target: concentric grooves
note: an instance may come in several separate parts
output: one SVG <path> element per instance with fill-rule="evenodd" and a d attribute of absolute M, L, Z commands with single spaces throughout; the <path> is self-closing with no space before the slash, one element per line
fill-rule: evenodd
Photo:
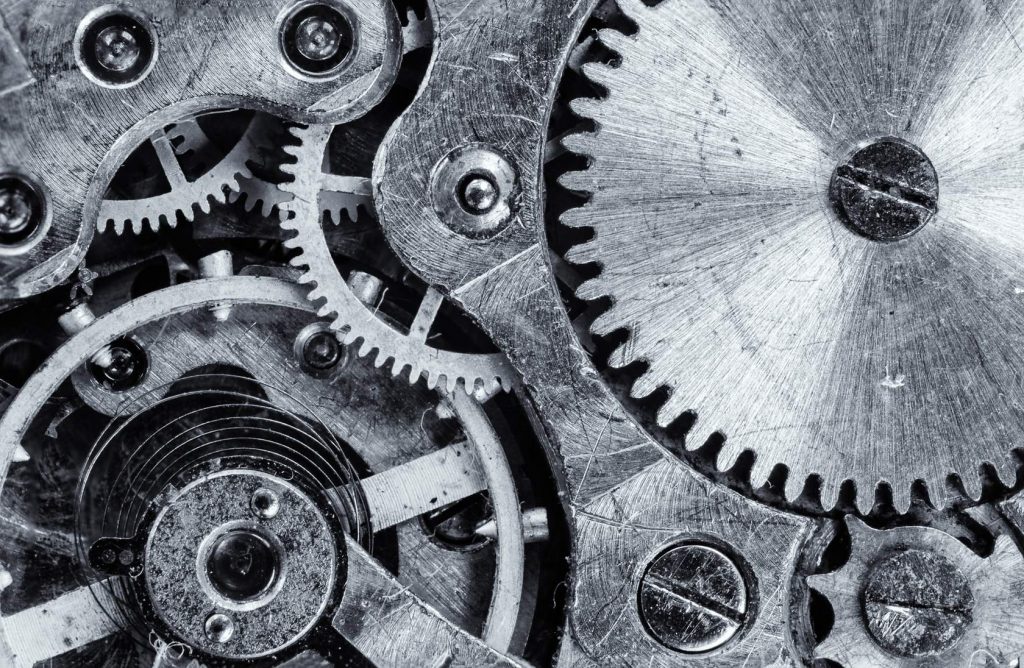
<path fill-rule="evenodd" d="M 744 450 L 756 453 L 751 483 L 761 486 L 778 463 L 788 468 L 785 496 L 793 500 L 809 476 L 820 476 L 822 505 L 833 507 L 842 481 L 854 481 L 859 509 L 870 510 L 878 483 L 890 485 L 897 509 L 908 508 L 912 483 L 923 480 L 934 505 L 947 504 L 947 476 L 957 473 L 971 498 L 980 495 L 979 466 L 989 462 L 1007 484 L 1016 478 L 1012 450 L 1024 445 L 1024 369 L 1022 292 L 1024 169 L 1024 57 L 1014 36 L 1024 34 L 1024 3 L 1008 0 L 992 11 L 963 2 L 902 3 L 895 0 L 737 3 L 667 0 L 651 8 L 639 0 L 618 3 L 638 29 L 634 35 L 603 29 L 599 39 L 622 58 L 615 66 L 587 63 L 583 73 L 608 92 L 602 99 L 577 98 L 572 109 L 595 124 L 596 131 L 567 137 L 566 148 L 590 158 L 588 169 L 563 176 L 563 186 L 590 194 L 588 203 L 563 215 L 563 225 L 593 229 L 594 237 L 570 249 L 567 260 L 598 265 L 601 272 L 576 291 L 582 300 L 610 299 L 612 305 L 592 323 L 593 334 L 628 333 L 610 358 L 611 367 L 645 364 L 630 392 L 637 399 L 668 388 L 656 422 L 664 427 L 691 411 L 697 417 L 687 447 L 698 448 L 715 432 L 726 437 L 718 465 L 727 470 Z M 941 190 L 933 220 L 907 238 L 881 241 L 854 233 L 836 213 L 828 191 L 833 172 L 854 152 L 885 137 L 913 144 L 934 164 Z"/>

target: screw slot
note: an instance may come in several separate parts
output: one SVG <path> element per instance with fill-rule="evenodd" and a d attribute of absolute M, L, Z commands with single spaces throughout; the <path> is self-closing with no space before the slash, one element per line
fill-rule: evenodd
<path fill-rule="evenodd" d="M 720 648 L 736 637 L 752 617 L 750 609 L 750 595 L 746 578 L 735 561 L 716 547 L 699 543 L 688 543 L 665 550 L 649 564 L 642 577 L 639 589 L 638 602 L 640 618 L 646 630 L 659 643 L 675 651 L 691 654 L 706 653 Z"/>
<path fill-rule="evenodd" d="M 938 176 L 931 162 L 919 148 L 901 139 L 886 136 L 859 149 L 835 169 L 830 188 L 830 195 L 835 209 L 853 231 L 876 241 L 895 241 L 912 235 L 926 225 L 934 216 L 938 209 Z"/>
<path fill-rule="evenodd" d="M 279 46 L 289 71 L 300 78 L 320 79 L 335 76 L 340 72 L 354 50 L 355 42 L 354 21 L 340 5 L 324 2 L 300 2 L 287 11 L 279 24 Z"/>
<path fill-rule="evenodd" d="M 886 651 L 897 656 L 915 658 L 942 654 L 956 645 L 966 632 L 973 619 L 975 600 L 967 579 L 957 566 L 941 555 L 921 550 L 910 549 L 889 556 L 874 564 L 868 574 L 863 594 L 863 606 L 868 629 L 875 642 Z"/>
<path fill-rule="evenodd" d="M 93 82 L 105 87 L 122 88 L 137 84 L 149 74 L 157 59 L 157 35 L 149 19 L 135 9 L 122 6 L 107 5 L 91 12 L 80 22 L 75 38 L 75 57 L 80 70 Z"/>

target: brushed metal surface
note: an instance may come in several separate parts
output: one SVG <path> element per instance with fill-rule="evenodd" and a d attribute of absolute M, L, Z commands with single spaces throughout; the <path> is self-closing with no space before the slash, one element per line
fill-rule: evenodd
<path fill-rule="evenodd" d="M 629 337 L 611 356 L 613 367 L 641 361 L 649 365 L 630 389 L 635 398 L 667 385 L 670 392 L 656 419 L 665 426 L 689 411 L 697 416 L 687 446 L 698 447 L 717 431 L 726 437 L 718 465 L 727 469 L 745 449 L 757 453 L 752 482 L 761 485 L 778 462 L 789 468 L 786 496 L 793 499 L 810 475 L 822 476 L 822 504 L 830 508 L 844 479 L 855 481 L 860 509 L 870 509 L 878 482 L 891 484 L 897 509 L 907 509 L 912 482 L 923 479 L 934 504 L 945 503 L 947 474 L 959 473 L 971 497 L 979 496 L 978 465 L 990 461 L 1006 482 L 1015 479 L 1009 451 L 1024 442 L 1021 261 L 1024 255 L 1024 4 L 1016 1 L 843 2 L 667 0 L 654 7 L 626 0 L 620 6 L 638 27 L 635 36 L 604 30 L 599 38 L 622 57 L 619 66 L 587 64 L 585 74 L 609 91 L 604 99 L 577 99 L 574 109 L 597 123 L 597 131 L 569 138 L 568 148 L 591 157 L 590 168 L 564 177 L 566 186 L 593 194 L 588 204 L 565 215 L 564 224 L 595 229 L 594 239 L 570 249 L 570 261 L 600 264 L 600 275 L 578 288 L 583 299 L 611 298 L 613 305 L 592 324 L 598 335 L 626 329 Z M 835 214 L 827 193 L 834 169 L 851 151 L 886 135 L 912 142 L 931 160 L 939 177 L 937 211 L 932 221 L 908 239 L 883 243 L 855 234 Z"/>

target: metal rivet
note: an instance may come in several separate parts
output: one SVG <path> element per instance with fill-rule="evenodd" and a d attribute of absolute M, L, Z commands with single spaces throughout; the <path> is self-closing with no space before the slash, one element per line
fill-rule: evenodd
<path fill-rule="evenodd" d="M 439 219 L 454 232 L 471 239 L 487 239 L 504 231 L 519 212 L 521 195 L 518 171 L 510 160 L 494 148 L 479 144 L 471 144 L 451 151 L 434 166 L 431 179 L 432 202 Z"/>
<path fill-rule="evenodd" d="M 211 641 L 221 644 L 228 642 L 234 636 L 234 624 L 232 619 L 226 615 L 221 613 L 216 613 L 209 616 L 206 621 L 204 627 L 206 635 Z"/>
<path fill-rule="evenodd" d="M 342 69 L 355 44 L 353 23 L 342 10 L 342 6 L 334 3 L 300 1 L 286 11 L 279 25 L 279 46 L 285 61 L 287 71 L 301 79 L 315 79 L 336 76 Z"/>
<path fill-rule="evenodd" d="M 341 46 L 341 38 L 338 27 L 333 23 L 322 16 L 309 16 L 298 23 L 296 30 L 296 48 L 306 58 L 316 61 L 325 60 L 336 55 Z"/>
<path fill-rule="evenodd" d="M 39 188 L 23 176 L 12 174 L 0 174 L 0 246 L 13 247 L 22 246 L 37 233 L 45 218 L 45 205 Z"/>
<path fill-rule="evenodd" d="M 640 617 L 649 634 L 662 645 L 677 651 L 689 653 L 704 653 L 720 648 L 736 636 L 748 621 L 748 588 L 744 577 L 734 560 L 716 548 L 703 544 L 681 544 L 662 553 L 650 563 L 642 577 L 638 600 Z"/>
<path fill-rule="evenodd" d="M 938 210 L 938 177 L 933 165 L 919 148 L 908 142 L 895 138 L 883 138 L 861 148 L 835 169 L 831 184 L 831 197 L 836 210 L 850 228 L 866 237 L 879 241 L 894 241 L 911 235 L 928 223 Z"/>
<path fill-rule="evenodd" d="M 974 597 L 967 579 L 955 565 L 943 556 L 922 550 L 906 550 L 883 559 L 872 566 L 868 574 L 863 596 L 865 617 L 872 637 L 886 651 L 902 657 L 922 657 L 940 654 L 952 648 L 965 633 L 973 618 Z"/>
<path fill-rule="evenodd" d="M 150 21 L 141 12 L 129 7 L 110 5 L 91 11 L 79 24 L 75 37 L 75 57 L 80 70 L 93 82 L 106 87 L 120 88 L 136 84 L 149 74 L 157 58 L 157 35 Z"/>
<path fill-rule="evenodd" d="M 113 25 L 105 28 L 98 33 L 94 47 L 95 56 L 98 63 L 107 70 L 120 73 L 129 70 L 137 64 L 142 51 L 138 40 L 132 32 L 122 25 Z"/>
<path fill-rule="evenodd" d="M 466 211 L 473 214 L 483 214 L 494 208 L 498 201 L 499 191 L 493 180 L 486 176 L 480 175 L 468 175 L 460 185 L 458 194 L 460 202 Z"/>
<path fill-rule="evenodd" d="M 259 488 L 253 494 L 250 501 L 250 506 L 254 514 L 259 517 L 265 519 L 271 519 L 277 516 L 280 509 L 280 503 L 278 495 L 272 490 L 267 488 Z"/>

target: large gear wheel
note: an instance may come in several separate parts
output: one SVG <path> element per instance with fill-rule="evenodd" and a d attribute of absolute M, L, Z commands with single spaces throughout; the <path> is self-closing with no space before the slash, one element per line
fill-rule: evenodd
<path fill-rule="evenodd" d="M 913 483 L 923 480 L 933 505 L 946 506 L 948 475 L 957 473 L 970 498 L 980 496 L 979 466 L 991 464 L 1006 484 L 1016 479 L 1011 450 L 1024 444 L 1021 291 L 1024 116 L 1020 115 L 1024 53 L 1014 35 L 1024 27 L 1024 5 L 1012 2 L 787 2 L 734 3 L 699 0 L 623 1 L 618 4 L 636 31 L 601 30 L 600 40 L 616 57 L 584 66 L 584 74 L 607 94 L 573 101 L 573 109 L 596 129 L 567 138 L 567 148 L 590 159 L 587 168 L 562 177 L 567 188 L 590 194 L 588 203 L 562 216 L 565 226 L 593 229 L 593 236 L 568 250 L 567 260 L 600 269 L 576 290 L 577 297 L 611 304 L 591 323 L 594 335 L 627 332 L 608 360 L 612 368 L 630 367 L 632 398 L 658 397 L 657 426 L 694 416 L 686 447 L 699 448 L 717 433 L 725 438 L 717 466 L 728 470 L 745 450 L 756 454 L 750 482 L 762 486 L 779 463 L 788 469 L 784 496 L 794 500 L 810 476 L 820 477 L 822 506 L 832 508 L 843 481 L 854 481 L 857 507 L 867 513 L 880 483 L 889 485 L 897 510 L 908 509 Z"/>
<path fill-rule="evenodd" d="M 443 295 L 429 287 L 408 332 L 400 331 L 380 318 L 358 298 L 336 267 L 323 233 L 321 195 L 325 190 L 357 192 L 364 187 L 365 178 L 338 176 L 325 173 L 322 166 L 327 143 L 334 127 L 330 125 L 314 125 L 290 129 L 298 143 L 284 148 L 297 162 L 281 166 L 283 170 L 295 178 L 279 187 L 292 198 L 279 204 L 282 228 L 295 233 L 284 244 L 299 251 L 292 264 L 304 270 L 299 282 L 313 285 L 308 299 L 320 304 L 319 315 L 334 315 L 331 327 L 344 333 L 343 343 L 350 346 L 361 339 L 358 350 L 361 357 L 376 352 L 376 365 L 381 366 L 390 361 L 394 376 L 406 369 L 411 383 L 424 376 L 429 387 L 434 387 L 443 381 L 449 392 L 462 385 L 466 392 L 486 396 L 512 386 L 514 374 L 506 359 L 500 354 L 467 354 L 433 347 L 427 340 L 430 328 L 443 301 Z"/>

